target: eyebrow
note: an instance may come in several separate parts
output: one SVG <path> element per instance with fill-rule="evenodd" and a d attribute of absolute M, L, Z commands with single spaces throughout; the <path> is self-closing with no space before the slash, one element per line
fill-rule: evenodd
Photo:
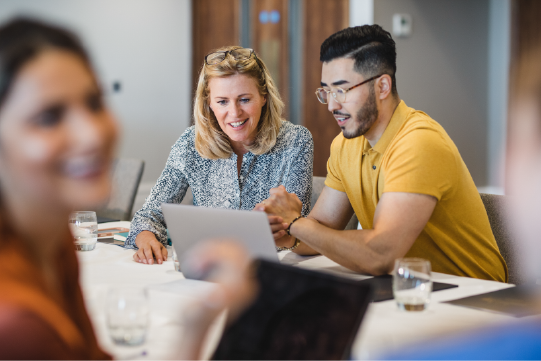
<path fill-rule="evenodd" d="M 250 96 L 253 94 L 249 93 L 244 93 L 237 96 L 237 98 L 239 98 L 245 96 Z M 228 99 L 228 97 L 218 96 L 214 97 L 216 98 L 223 99 Z"/>
<path fill-rule="evenodd" d="M 335 86 L 349 83 L 348 81 L 344 80 L 340 80 L 335 82 L 334 82 L 330 85 Z M 323 82 L 320 82 L 321 86 L 327 86 L 327 84 Z"/>

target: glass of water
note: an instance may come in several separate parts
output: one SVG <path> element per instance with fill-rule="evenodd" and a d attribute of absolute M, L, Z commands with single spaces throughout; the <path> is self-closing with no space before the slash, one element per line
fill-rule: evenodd
<path fill-rule="evenodd" d="M 142 345 L 145 341 L 149 320 L 149 303 L 147 290 L 143 288 L 137 288 L 124 287 L 112 289 L 108 292 L 106 304 L 106 310 L 107 326 L 110 336 L 115 344 L 122 345 L 133 346 Z"/>
<path fill-rule="evenodd" d="M 395 260 L 395 265 L 393 273 L 393 293 L 399 309 L 409 311 L 422 311 L 426 309 L 429 303 L 432 290 L 431 271 L 431 265 L 429 261 L 418 258 L 404 258 Z"/>
<path fill-rule="evenodd" d="M 96 247 L 98 232 L 97 216 L 95 212 L 89 211 L 80 211 L 71 213 L 69 221 L 69 225 L 73 236 L 76 250 L 83 251 L 91 251 Z"/>

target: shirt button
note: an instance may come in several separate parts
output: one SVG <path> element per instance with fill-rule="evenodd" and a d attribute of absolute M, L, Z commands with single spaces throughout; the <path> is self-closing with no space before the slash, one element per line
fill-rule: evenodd
<path fill-rule="evenodd" d="M 376 170 L 376 166 L 374 164 L 372 168 L 374 169 L 372 170 Z"/>

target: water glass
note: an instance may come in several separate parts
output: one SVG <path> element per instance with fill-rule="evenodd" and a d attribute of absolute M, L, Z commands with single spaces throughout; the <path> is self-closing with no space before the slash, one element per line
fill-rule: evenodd
<path fill-rule="evenodd" d="M 427 260 L 416 258 L 404 258 L 395 260 L 395 265 L 393 273 L 393 293 L 399 309 L 409 311 L 422 311 L 426 309 L 429 303 L 432 290 L 431 271 L 431 263 Z"/>
<path fill-rule="evenodd" d="M 98 226 L 96 213 L 91 211 L 79 211 L 71 213 L 69 221 L 69 225 L 73 236 L 74 237 L 75 249 L 81 251 L 92 251 L 96 246 L 98 234 Z"/>
<path fill-rule="evenodd" d="M 106 310 L 107 326 L 110 336 L 115 344 L 120 345 L 135 346 L 143 344 L 145 341 L 149 320 L 149 306 L 148 295 L 146 289 L 124 287 L 112 289 L 108 292 L 106 304 Z"/>
<path fill-rule="evenodd" d="M 174 248 L 175 247 L 171 247 L 171 258 L 174 264 L 175 271 L 180 272 L 180 265 L 179 261 L 178 256 Z"/>

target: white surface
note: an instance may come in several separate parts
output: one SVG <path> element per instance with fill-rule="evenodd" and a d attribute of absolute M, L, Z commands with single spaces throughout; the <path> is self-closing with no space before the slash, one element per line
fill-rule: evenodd
<path fill-rule="evenodd" d="M 372 25 L 374 21 L 374 0 L 349 0 L 349 25 L 350 27 L 366 25 Z"/>
<path fill-rule="evenodd" d="M 490 0 L 489 7 L 488 66 L 488 135 L 488 185 L 504 189 L 505 160 L 507 132 L 508 100 L 509 76 L 511 44 L 511 0 Z"/>
<path fill-rule="evenodd" d="M 121 157 L 142 159 L 146 161 L 143 182 L 155 182 L 163 169 L 171 147 L 191 121 L 192 61 L 192 25 L 191 0 L 1 0 L 0 5 L 0 20 L 4 21 L 15 15 L 29 15 L 52 21 L 71 28 L 82 38 L 90 53 L 106 94 L 108 102 L 122 125 L 122 141 L 119 148 Z M 117 81 L 121 83 L 121 91 L 117 93 L 112 92 L 112 84 Z"/>
<path fill-rule="evenodd" d="M 134 251 L 111 245 L 99 243 L 94 251 L 86 252 L 78 252 L 81 268 L 81 282 L 88 309 L 101 345 L 118 358 L 132 358 L 143 350 L 147 351 L 146 359 L 159 359 L 173 357 L 183 333 L 189 331 L 183 328 L 183 319 L 199 297 L 204 297 L 211 284 L 199 281 L 185 280 L 181 273 L 174 271 L 173 261 L 169 260 L 161 265 L 147 265 L 135 263 L 132 258 Z M 372 359 L 406 345 L 422 342 L 446 333 L 465 330 L 506 321 L 513 322 L 513 317 L 440 303 L 441 302 L 505 288 L 511 286 L 506 284 L 434 273 L 432 280 L 459 285 L 457 288 L 434 292 L 431 303 L 427 311 L 420 313 L 408 313 L 398 311 L 393 300 L 371 304 L 353 347 L 354 358 Z M 148 339 L 145 345 L 135 348 L 114 346 L 109 339 L 105 325 L 104 308 L 105 293 L 108 289 L 120 285 L 129 285 L 148 286 L 151 306 L 151 323 Z M 349 271 L 325 257 L 302 257 L 290 252 L 281 252 L 279 255 L 283 263 L 308 269 L 331 273 L 360 280 L 370 277 Z M 217 343 L 223 322 L 223 318 L 215 324 L 207 343 L 206 352 L 207 357 L 211 354 L 213 345 Z M 125 227 L 129 226 L 129 222 L 115 222 L 100 225 L 100 228 Z"/>

